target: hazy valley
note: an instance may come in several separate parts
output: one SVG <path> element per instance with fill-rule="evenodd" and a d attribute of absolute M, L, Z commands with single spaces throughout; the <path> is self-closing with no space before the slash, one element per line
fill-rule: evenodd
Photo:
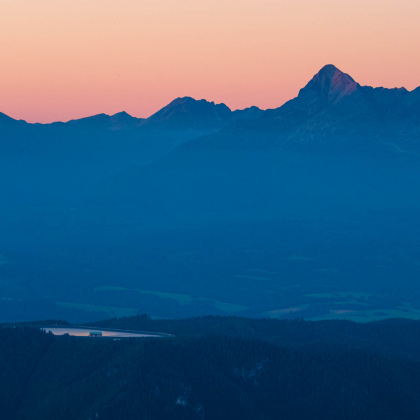
<path fill-rule="evenodd" d="M 264 111 L 254 108 L 232 112 L 227 106 L 180 97 L 148 119 L 138 119 L 123 113 L 112 116 L 101 115 L 66 123 L 30 124 L 0 116 L 1 203 L 0 208 L 0 321 L 7 322 L 52 318 L 78 322 L 145 313 L 155 317 L 174 318 L 213 314 L 256 317 L 322 319 L 347 318 L 360 321 L 398 317 L 420 319 L 419 263 L 419 170 L 420 90 L 390 89 L 363 87 L 333 66 L 326 66 L 289 102 L 277 109 Z"/>

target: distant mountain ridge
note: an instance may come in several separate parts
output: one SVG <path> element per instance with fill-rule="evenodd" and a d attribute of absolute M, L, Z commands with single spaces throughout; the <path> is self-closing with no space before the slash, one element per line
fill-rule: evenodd
<path fill-rule="evenodd" d="M 148 129 L 181 130 L 192 131 L 209 130 L 213 131 L 222 128 L 230 122 L 237 119 L 257 119 L 265 112 L 255 106 L 241 110 L 237 110 L 233 111 L 223 103 L 217 104 L 203 99 L 199 100 L 189 97 L 184 97 L 176 99 L 148 118 L 137 118 L 130 115 L 125 111 L 110 115 L 103 113 L 78 119 L 69 120 L 65 124 L 88 129 L 104 129 L 112 131 L 126 130 L 144 126 Z M 23 123 L 23 120 L 18 121 L 0 112 L 0 124 L 4 124 Z M 28 124 L 35 125 L 47 126 L 52 124 Z M 53 124 L 63 124 L 58 122 Z"/>
<path fill-rule="evenodd" d="M 334 143 L 360 142 L 376 140 L 398 149 L 409 150 L 419 147 L 414 142 L 420 138 L 420 87 L 410 92 L 404 88 L 387 89 L 362 86 L 349 75 L 343 72 L 333 65 L 326 65 L 300 91 L 297 97 L 277 108 L 264 111 L 256 107 L 233 111 L 226 105 L 185 97 L 176 99 L 148 118 L 135 118 L 124 112 L 111 115 L 101 114 L 76 120 L 71 120 L 67 124 L 83 129 L 98 129 L 114 131 L 137 130 L 139 134 L 146 132 L 184 132 L 187 140 L 204 135 L 215 134 L 201 143 L 201 147 L 220 147 L 235 148 L 236 143 L 253 147 L 285 147 Z M 0 118 L 0 127 L 18 122 L 1 113 Z M 200 147 L 198 142 L 192 147 Z"/>
<path fill-rule="evenodd" d="M 10 178 L 12 183 L 6 188 L 22 201 L 28 197 L 55 194 L 66 197 L 79 194 L 79 189 L 101 182 L 131 167 L 129 178 L 122 183 L 133 184 L 126 190 L 134 192 L 143 184 L 143 169 L 136 175 L 135 165 L 150 164 L 164 158 L 159 175 L 149 168 L 151 182 L 167 174 L 160 182 L 168 189 L 171 182 L 167 177 L 175 179 L 180 175 L 179 186 L 192 176 L 181 177 L 184 168 L 208 168 L 206 182 L 211 183 L 222 175 L 211 168 L 207 152 L 251 153 L 247 158 L 248 164 L 264 171 L 274 164 L 273 157 L 269 157 L 271 163 L 265 168 L 263 162 L 253 163 L 255 151 L 304 150 L 314 152 L 342 152 L 363 157 L 385 154 L 404 156 L 420 156 L 420 87 L 414 90 L 375 88 L 362 86 L 350 76 L 332 65 L 326 65 L 300 91 L 298 96 L 278 108 L 264 111 L 256 107 L 233 111 L 226 105 L 185 97 L 176 99 L 147 119 L 135 118 L 124 112 L 110 116 L 102 114 L 64 123 L 42 124 L 29 124 L 0 114 L 0 159 L 4 160 L 0 173 Z M 223 167 L 227 174 L 234 168 L 226 161 Z M 125 191 L 125 187 L 118 186 L 110 195 Z M 30 183 L 20 174 L 30 173 Z M 174 173 L 165 171 L 170 167 L 180 169 Z M 186 156 L 196 152 L 204 152 L 199 156 Z M 72 191 L 66 190 L 62 184 L 66 184 Z M 18 179 L 18 185 L 10 187 Z M 44 176 L 36 182 L 42 172 Z M 35 182 L 34 188 L 28 186 Z M 4 193 L 6 198 L 12 195 Z"/>
<path fill-rule="evenodd" d="M 262 111 L 256 108 L 232 112 L 227 106 L 181 97 L 143 122 L 126 115 L 99 116 L 76 123 L 30 124 L 0 116 L 0 255 L 0 267 L 4 280 L 0 296 L 13 299 L 28 296 L 39 286 L 39 300 L 4 300 L 1 306 L 25 313 L 47 301 L 61 313 L 59 303 L 91 306 L 102 312 L 118 307 L 130 310 L 160 306 L 154 315 L 166 317 L 242 311 L 251 316 L 298 317 L 371 316 L 420 316 L 419 270 L 420 202 L 420 90 L 374 88 L 361 86 L 353 78 L 330 64 L 314 76 L 295 98 L 277 109 Z M 342 313 L 334 296 L 327 306 L 312 305 L 315 294 L 334 295 L 337 290 L 345 300 L 347 312 Z M 363 293 L 357 301 L 346 295 L 350 291 Z M 378 303 L 376 293 L 385 294 L 383 305 Z M 123 129 L 122 121 L 139 126 Z M 89 291 L 85 286 L 85 280 L 93 286 Z M 24 259 L 19 252 L 32 254 Z M 372 311 L 366 311 L 364 298 Z M 387 300 L 397 292 L 399 298 Z"/>
<path fill-rule="evenodd" d="M 147 167 L 131 168 L 103 184 L 95 197 L 106 208 L 111 205 L 136 217 L 143 213 L 144 220 L 155 220 L 158 224 L 172 219 L 176 223 L 186 223 L 193 220 L 204 224 L 209 216 L 223 220 L 275 218 L 286 213 L 311 217 L 366 212 L 373 208 L 412 208 L 420 206 L 417 190 L 420 180 L 417 161 L 420 154 L 420 89 L 410 92 L 405 89 L 391 89 L 363 87 L 350 76 L 331 65 L 327 65 L 300 91 L 298 96 L 277 109 L 264 111 L 259 118 L 233 121 L 213 134 L 207 135 L 185 142 L 160 161 Z"/>
<path fill-rule="evenodd" d="M 412 144 L 413 140 L 420 140 L 420 89 L 410 92 L 405 89 L 392 89 L 365 87 L 360 85 L 350 76 L 342 72 L 333 65 L 327 65 L 300 91 L 298 96 L 277 109 L 266 111 L 258 121 L 236 127 L 238 137 L 244 136 L 245 131 L 249 132 L 248 137 L 255 137 L 250 141 L 259 142 L 253 134 L 263 133 L 270 137 L 274 145 L 285 147 L 292 145 L 334 143 L 340 142 L 365 141 L 370 142 L 375 139 L 380 142 L 390 142 L 404 148 L 418 148 L 418 144 Z M 229 136 L 235 136 L 234 132 L 230 131 Z"/>
<path fill-rule="evenodd" d="M 117 130 L 131 129 L 140 126 L 146 119 L 133 117 L 125 112 L 121 112 L 110 116 L 106 114 L 100 114 L 93 116 L 75 120 L 71 120 L 67 122 L 67 124 L 76 125 L 80 127 L 84 127 L 106 129 L 114 131 Z"/>
<path fill-rule="evenodd" d="M 264 112 L 257 107 L 253 107 L 242 110 L 231 111 L 231 109 L 224 104 L 217 104 L 203 100 L 196 100 L 190 97 L 185 97 L 176 99 L 145 121 L 144 127 L 164 127 L 168 129 L 201 130 L 213 130 L 222 128 L 234 120 L 242 119 L 258 119 Z"/>
<path fill-rule="evenodd" d="M 145 121 L 145 127 L 151 127 L 162 126 L 168 129 L 184 129 L 188 130 L 200 128 L 221 128 L 230 119 L 232 111 L 224 104 L 217 104 L 203 100 L 198 101 L 189 97 L 185 97 L 176 99 Z"/>
<path fill-rule="evenodd" d="M 0 193 L 6 201 L 25 203 L 42 203 L 46 200 L 70 201 L 96 183 L 104 180 L 109 176 L 133 165 L 142 165 L 154 162 L 185 142 L 201 136 L 213 134 L 236 119 L 252 119 L 257 117 L 264 111 L 254 108 L 232 112 L 226 105 L 190 98 L 178 98 L 148 119 L 135 118 L 124 112 L 111 115 L 101 114 L 64 123 L 60 122 L 48 124 L 32 124 L 11 118 L 4 114 L 0 114 L 0 178 L 9 180 L 0 185 Z"/>

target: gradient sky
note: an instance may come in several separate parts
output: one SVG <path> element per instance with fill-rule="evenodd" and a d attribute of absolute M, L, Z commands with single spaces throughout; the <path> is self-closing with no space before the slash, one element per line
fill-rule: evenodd
<path fill-rule="evenodd" d="M 420 85 L 420 0 L 119 0 L 0 0 L 0 111 L 15 118 L 35 122 L 65 121 L 103 112 L 110 114 L 124 110 L 135 116 L 147 117 L 178 96 L 190 96 L 225 103 L 233 109 L 256 105 L 262 108 L 278 107 L 297 93 L 324 64 L 334 64 L 364 85 L 414 88 Z"/>

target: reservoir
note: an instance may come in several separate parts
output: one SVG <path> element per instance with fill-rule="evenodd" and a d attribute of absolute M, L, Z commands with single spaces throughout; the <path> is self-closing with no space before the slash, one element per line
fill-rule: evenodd
<path fill-rule="evenodd" d="M 68 334 L 72 336 L 83 337 L 89 337 L 94 340 L 102 337 L 115 338 L 153 338 L 172 337 L 168 334 L 148 332 L 134 332 L 122 331 L 114 330 L 116 331 L 84 327 L 71 327 L 61 326 L 59 327 L 46 327 L 42 328 L 45 332 L 50 332 L 55 335 L 63 335 Z"/>

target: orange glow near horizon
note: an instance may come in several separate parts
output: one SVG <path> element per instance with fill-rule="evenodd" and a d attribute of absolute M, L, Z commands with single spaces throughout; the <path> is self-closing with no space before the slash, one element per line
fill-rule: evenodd
<path fill-rule="evenodd" d="M 294 96 L 324 64 L 334 64 L 363 85 L 415 88 L 420 84 L 420 2 L 416 0 L 317 0 L 118 0 L 3 0 L 0 4 L 0 55 L 2 59 L 0 83 L 0 111 L 15 118 L 35 122 L 65 121 L 99 113 L 112 114 L 124 110 L 136 117 L 147 117 L 177 97 L 185 96 L 225 103 L 233 109 L 255 105 L 264 109 L 278 107 Z"/>

